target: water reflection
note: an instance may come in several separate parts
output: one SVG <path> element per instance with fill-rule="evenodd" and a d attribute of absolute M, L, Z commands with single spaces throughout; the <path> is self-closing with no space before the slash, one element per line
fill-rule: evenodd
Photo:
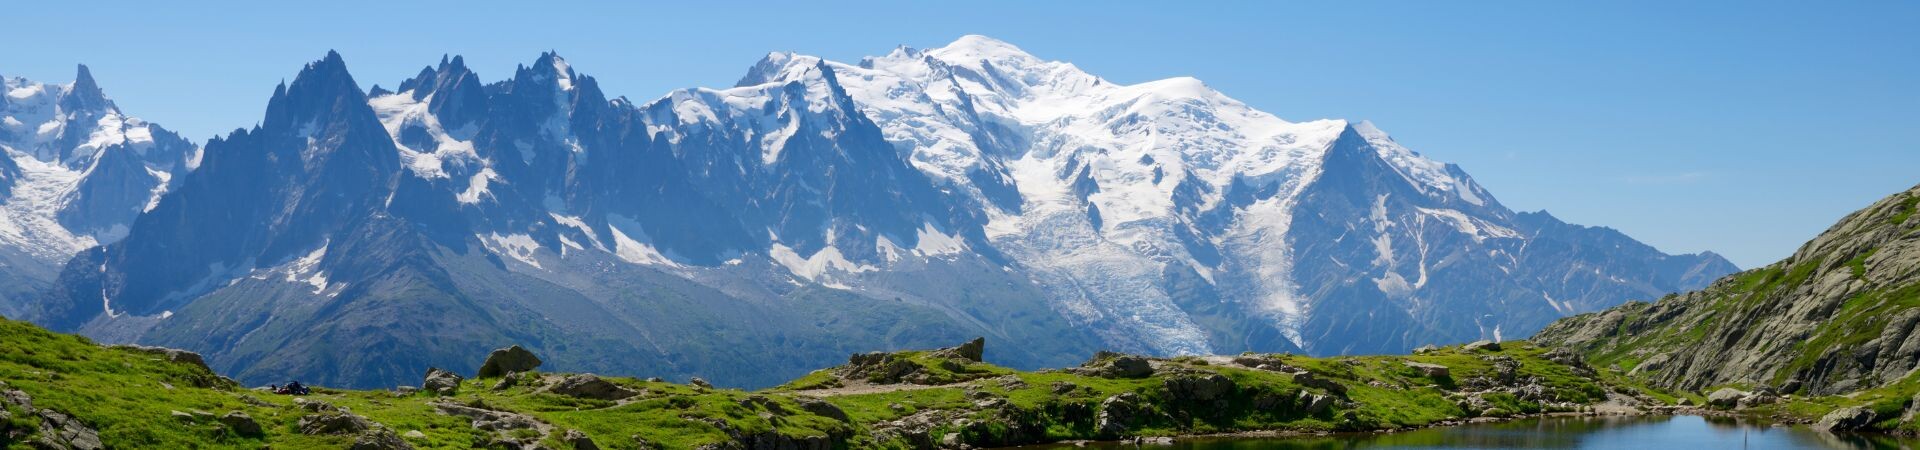
<path fill-rule="evenodd" d="M 1920 449 L 1920 440 L 1881 435 L 1834 435 L 1797 427 L 1774 426 L 1728 418 L 1707 418 L 1695 416 L 1641 417 L 1556 418 L 1530 419 L 1504 423 L 1437 428 L 1387 434 L 1350 434 L 1309 437 L 1184 441 L 1172 446 L 1146 447 L 1173 450 L 1295 450 L 1378 449 L 1675 449 L 1698 450 L 1723 449 Z M 1129 448 L 1133 445 L 1099 444 L 1091 447 L 1108 449 Z"/>

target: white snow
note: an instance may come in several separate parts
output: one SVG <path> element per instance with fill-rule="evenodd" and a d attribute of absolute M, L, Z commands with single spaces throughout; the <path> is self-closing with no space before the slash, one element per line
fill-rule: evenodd
<path fill-rule="evenodd" d="M 650 240 L 640 227 L 636 225 L 629 227 L 635 231 L 638 238 L 632 237 L 619 227 L 609 223 L 609 228 L 615 241 L 615 255 L 625 261 L 635 264 L 675 267 L 679 265 L 663 254 L 650 244 Z"/>
<path fill-rule="evenodd" d="M 495 254 L 512 258 L 535 268 L 543 268 L 536 256 L 541 246 L 527 234 L 513 234 L 503 235 L 496 233 L 478 236 L 486 247 Z"/>

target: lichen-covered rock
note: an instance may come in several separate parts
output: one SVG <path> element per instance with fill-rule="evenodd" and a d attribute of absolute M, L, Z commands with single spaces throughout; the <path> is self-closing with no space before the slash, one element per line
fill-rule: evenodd
<path fill-rule="evenodd" d="M 525 372 L 532 371 L 544 362 L 531 352 L 517 345 L 506 348 L 496 349 L 490 353 L 480 368 L 476 376 L 480 378 L 493 378 L 516 372 Z"/>
<path fill-rule="evenodd" d="M 1202 374 L 1176 374 L 1164 378 L 1163 384 L 1174 401 L 1188 403 L 1203 403 L 1226 399 L 1235 393 L 1237 386 L 1230 378 L 1214 373 Z"/>

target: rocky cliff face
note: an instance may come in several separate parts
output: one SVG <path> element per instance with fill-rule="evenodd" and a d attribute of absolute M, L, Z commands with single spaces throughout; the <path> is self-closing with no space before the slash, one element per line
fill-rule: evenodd
<path fill-rule="evenodd" d="M 1884 385 L 1907 377 L 1920 361 L 1920 218 L 1913 217 L 1920 202 L 1920 186 L 1888 197 L 1848 216 L 1784 260 L 1772 265 L 1723 278 L 1703 290 L 1670 296 L 1653 303 L 1633 303 L 1602 312 L 1571 317 L 1547 327 L 1536 338 L 1540 343 L 1584 348 L 1600 364 L 1615 364 L 1666 387 L 1694 390 L 1722 384 L 1747 384 L 1815 395 L 1831 395 Z"/>

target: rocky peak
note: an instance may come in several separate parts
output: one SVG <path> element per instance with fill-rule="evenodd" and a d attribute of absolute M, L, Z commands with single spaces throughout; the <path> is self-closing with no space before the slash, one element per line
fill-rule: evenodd
<path fill-rule="evenodd" d="M 115 109 L 114 103 L 107 99 L 85 64 L 78 65 L 75 80 L 65 95 L 61 98 L 60 105 L 63 110 L 68 112 L 81 111 L 105 111 Z"/>

